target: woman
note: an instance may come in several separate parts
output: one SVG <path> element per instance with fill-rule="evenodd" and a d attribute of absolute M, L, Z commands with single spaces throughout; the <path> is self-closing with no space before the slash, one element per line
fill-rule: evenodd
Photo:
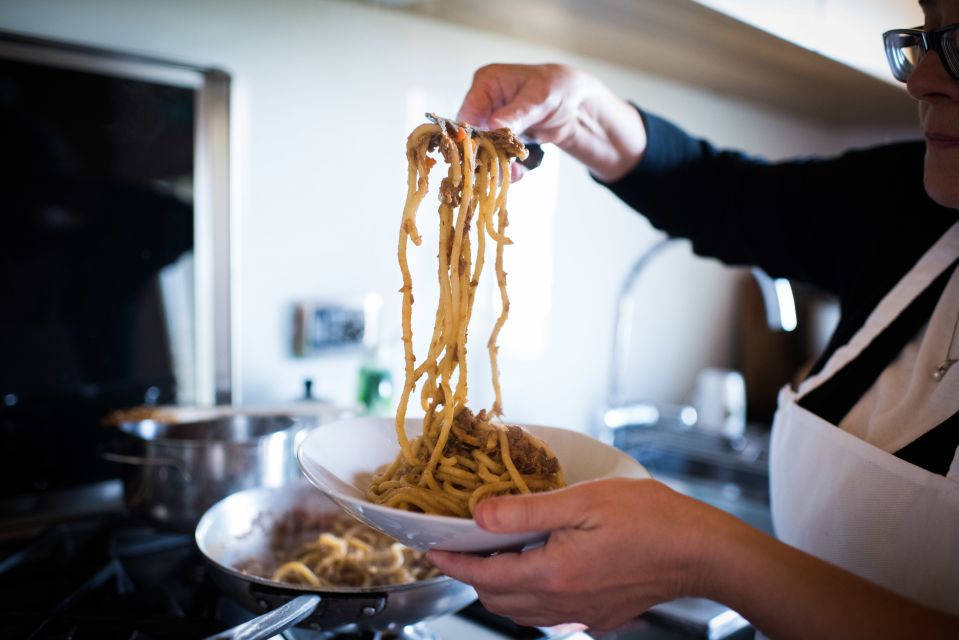
<path fill-rule="evenodd" d="M 775 638 L 959 638 L 959 366 L 951 366 L 959 357 L 959 10 L 959 0 L 922 0 L 924 31 L 900 30 L 885 35 L 892 70 L 916 100 L 925 141 L 852 152 L 831 160 L 767 164 L 734 152 L 718 151 L 655 116 L 638 111 L 595 80 L 564 67 L 496 65 L 478 70 L 460 113 L 462 119 L 485 126 L 508 126 L 554 143 L 587 165 L 594 177 L 669 233 L 691 238 L 697 252 L 735 263 L 757 263 L 772 274 L 804 280 L 835 292 L 841 299 L 842 319 L 826 352 L 797 390 L 783 389 L 774 426 L 771 457 L 771 496 L 778 541 L 720 511 L 649 480 L 603 480 L 545 494 L 489 499 L 478 506 L 474 519 L 490 531 L 550 530 L 550 539 L 541 549 L 486 558 L 433 551 L 432 559 L 444 573 L 474 585 L 487 608 L 533 626 L 575 621 L 600 629 L 613 629 L 655 604 L 684 596 L 707 597 L 735 608 L 763 632 Z"/>

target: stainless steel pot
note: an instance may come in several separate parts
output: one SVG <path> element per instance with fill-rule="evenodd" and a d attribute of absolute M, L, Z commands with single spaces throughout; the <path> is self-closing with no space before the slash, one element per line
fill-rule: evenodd
<path fill-rule="evenodd" d="M 295 448 L 308 429 L 317 423 L 317 418 L 237 414 L 190 422 L 164 423 L 148 419 L 118 425 L 123 441 L 116 451 L 103 451 L 101 455 L 111 461 L 132 465 L 124 480 L 124 496 L 127 508 L 173 529 L 192 531 L 203 514 L 210 506 L 227 495 L 246 488 L 283 486 L 300 477 L 295 455 Z"/>
<path fill-rule="evenodd" d="M 457 611 L 477 598 L 472 587 L 444 576 L 408 584 L 359 588 L 319 588 L 281 583 L 242 573 L 233 567 L 250 558 L 267 557 L 272 528 L 282 516 L 294 508 L 320 513 L 337 513 L 340 509 L 320 492 L 305 482 L 299 482 L 284 488 L 246 490 L 230 496 L 215 505 L 204 515 L 196 529 L 196 543 L 211 568 L 214 582 L 231 598 L 251 613 L 272 613 L 217 637 L 225 638 L 268 638 L 298 623 L 314 630 L 333 630 L 364 633 L 400 629 L 407 625 Z M 295 604 L 280 608 L 295 600 Z"/>

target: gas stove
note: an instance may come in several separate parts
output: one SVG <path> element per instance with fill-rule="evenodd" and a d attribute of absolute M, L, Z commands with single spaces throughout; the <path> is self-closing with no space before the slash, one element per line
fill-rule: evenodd
<path fill-rule="evenodd" d="M 0 517 L 0 638 L 42 640 L 172 640 L 206 638 L 256 617 L 224 596 L 212 581 L 192 534 L 166 531 L 138 519 L 118 507 L 25 527 L 21 518 L 15 530 Z M 454 614 L 434 619 L 387 634 L 376 635 L 376 640 L 553 640 L 557 638 L 609 640 L 682 640 L 710 636 L 700 630 L 682 629 L 659 615 L 645 616 L 613 634 L 589 635 L 563 627 L 548 629 L 523 627 L 487 611 L 477 602 Z M 372 637 L 294 628 L 277 637 L 283 640 L 342 640 Z"/>
<path fill-rule="evenodd" d="M 165 640 L 205 638 L 255 617 L 222 595 L 210 578 L 191 534 L 163 531 L 119 511 L 68 520 L 0 543 L 0 601 L 4 610 L 0 616 L 0 638 L 95 640 Z M 376 636 L 385 640 L 441 640 L 447 638 L 552 638 L 549 632 L 519 626 L 486 611 L 477 603 L 456 615 L 411 626 L 393 633 Z M 344 640 L 361 636 L 294 629 L 281 636 L 289 640 Z"/>
<path fill-rule="evenodd" d="M 55 524 L 29 539 L 4 543 L 5 558 L 0 562 L 0 595 L 7 611 L 0 619 L 0 638 L 71 639 L 77 640 L 125 638 L 196 638 L 215 633 L 224 627 L 216 621 L 217 589 L 208 580 L 190 535 L 163 532 L 133 521 L 121 514 L 91 517 Z"/>

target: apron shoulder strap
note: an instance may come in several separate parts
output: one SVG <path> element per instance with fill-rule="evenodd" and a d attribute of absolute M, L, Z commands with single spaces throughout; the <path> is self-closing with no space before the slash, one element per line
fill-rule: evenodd
<path fill-rule="evenodd" d="M 800 397 L 798 404 L 832 424 L 837 426 L 886 368 L 929 320 L 948 282 L 959 263 L 958 258 L 934 280 L 879 334 L 852 360 L 822 383 Z M 955 444 L 950 451 L 955 453 Z M 959 445 L 959 432 L 956 436 Z M 950 423 L 951 419 L 942 425 Z"/>

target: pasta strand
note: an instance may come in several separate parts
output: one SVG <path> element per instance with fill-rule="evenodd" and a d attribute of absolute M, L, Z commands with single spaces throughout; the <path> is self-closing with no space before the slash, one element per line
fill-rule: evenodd
<path fill-rule="evenodd" d="M 479 501 L 494 495 L 547 490 L 565 486 L 557 459 L 547 447 L 524 431 L 495 421 L 503 412 L 496 342 L 509 314 L 503 247 L 513 243 L 506 235 L 508 220 L 506 201 L 510 184 L 510 158 L 526 158 L 526 148 L 506 129 L 484 132 L 443 120 L 415 128 L 407 140 L 407 192 L 400 229 L 398 257 L 402 279 L 402 336 L 404 344 L 405 379 L 397 409 L 396 432 L 401 451 L 396 459 L 375 473 L 366 498 L 375 503 L 433 514 L 470 517 Z M 429 154 L 437 150 L 449 167 L 439 186 L 439 227 L 437 273 L 439 288 L 438 304 L 425 359 L 417 366 L 412 343 L 412 281 L 407 254 L 408 244 L 421 245 L 415 217 L 429 187 L 429 171 L 436 162 Z M 486 262 L 487 238 L 495 244 L 494 268 L 501 306 L 487 343 L 495 398 L 492 407 L 474 415 L 468 408 L 467 337 L 477 291 Z M 419 401 L 425 415 L 421 434 L 409 439 L 406 431 L 406 415 L 411 395 L 421 381 Z"/>

